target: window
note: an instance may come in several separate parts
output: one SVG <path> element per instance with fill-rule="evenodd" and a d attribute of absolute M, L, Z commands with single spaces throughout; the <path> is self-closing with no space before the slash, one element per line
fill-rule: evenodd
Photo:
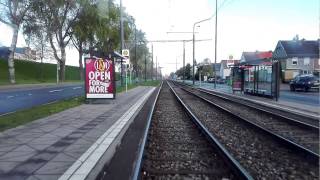
<path fill-rule="evenodd" d="M 298 63 L 298 58 L 292 58 L 292 65 L 297 65 Z"/>
<path fill-rule="evenodd" d="M 305 57 L 304 60 L 304 65 L 310 65 L 310 58 L 309 57 Z"/>

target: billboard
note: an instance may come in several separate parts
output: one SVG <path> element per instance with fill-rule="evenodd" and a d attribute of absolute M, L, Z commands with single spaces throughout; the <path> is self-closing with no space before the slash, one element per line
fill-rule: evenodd
<path fill-rule="evenodd" d="M 89 99 L 96 99 L 115 98 L 115 93 L 114 68 L 114 64 L 112 60 L 105 59 L 99 58 L 86 58 L 85 61 L 85 88 L 86 98 Z"/>

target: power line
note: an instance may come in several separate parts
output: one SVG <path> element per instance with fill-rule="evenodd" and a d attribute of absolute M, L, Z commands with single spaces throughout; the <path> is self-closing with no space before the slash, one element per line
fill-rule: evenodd
<path fill-rule="evenodd" d="M 191 39 L 188 39 L 184 40 L 151 40 L 141 41 L 137 41 L 137 43 L 168 43 L 183 42 L 190 42 L 193 40 Z M 212 39 L 200 39 L 195 41 L 198 41 L 196 42 L 205 41 L 212 41 Z M 124 42 L 129 43 L 133 42 L 135 41 L 126 41 Z"/>

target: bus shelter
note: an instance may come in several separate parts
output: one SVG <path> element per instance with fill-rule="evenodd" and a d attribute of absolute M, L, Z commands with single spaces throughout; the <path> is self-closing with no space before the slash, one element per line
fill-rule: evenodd
<path fill-rule="evenodd" d="M 263 62 L 253 63 L 240 64 L 232 67 L 232 88 L 233 92 L 239 91 L 245 94 L 249 94 L 271 98 L 275 98 L 277 100 L 279 96 L 279 63 L 276 61 L 261 61 Z"/>

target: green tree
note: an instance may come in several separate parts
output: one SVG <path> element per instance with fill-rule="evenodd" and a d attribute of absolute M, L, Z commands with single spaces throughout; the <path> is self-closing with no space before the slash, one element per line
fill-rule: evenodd
<path fill-rule="evenodd" d="M 60 65 L 59 78 L 61 81 L 65 81 L 65 74 L 66 52 L 66 48 L 71 40 L 72 34 L 72 26 L 76 21 L 82 9 L 81 2 L 80 0 L 79 1 L 73 0 L 69 1 L 61 0 L 43 0 L 41 1 L 32 1 L 32 8 L 34 13 L 32 15 L 32 22 L 28 22 L 31 24 L 34 23 L 41 24 L 42 31 L 47 33 L 48 39 L 53 52 L 55 58 Z"/>
<path fill-rule="evenodd" d="M 13 84 L 16 82 L 15 79 L 14 56 L 15 51 L 18 38 L 18 33 L 21 26 L 25 20 L 26 15 L 30 9 L 31 5 L 30 0 L 0 0 L 0 22 L 1 22 L 10 26 L 13 30 L 13 34 L 10 48 L 10 52 L 8 60 L 9 81 Z"/>
<path fill-rule="evenodd" d="M 74 46 L 78 51 L 79 59 L 79 75 L 81 80 L 83 80 L 84 79 L 82 58 L 84 51 L 85 47 L 94 41 L 94 37 L 95 33 L 99 20 L 98 12 L 96 4 L 92 4 L 87 1 L 83 1 L 81 4 L 83 7 L 80 13 L 79 14 L 78 19 L 73 23 L 72 28 L 72 42 Z"/>

